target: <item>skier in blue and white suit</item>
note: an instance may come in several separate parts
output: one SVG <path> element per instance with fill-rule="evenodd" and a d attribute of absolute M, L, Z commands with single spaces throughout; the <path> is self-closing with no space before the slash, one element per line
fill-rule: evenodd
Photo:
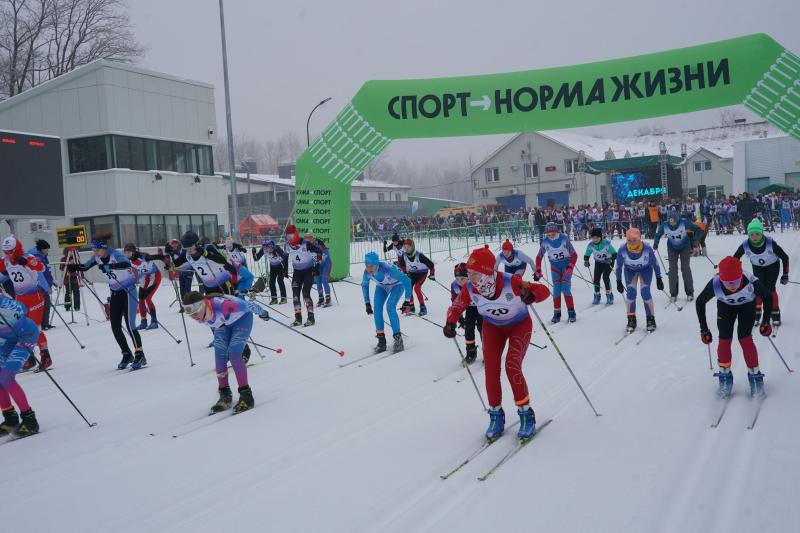
<path fill-rule="evenodd" d="M 499 271 L 500 265 L 504 266 L 505 273 L 514 275 L 523 276 L 526 270 L 527 265 L 530 265 L 534 272 L 536 269 L 535 261 L 520 250 L 515 250 L 512 244 L 508 239 L 502 245 L 502 250 L 496 257 L 495 270 Z"/>
<path fill-rule="evenodd" d="M 411 304 L 412 286 L 411 279 L 396 266 L 380 261 L 377 252 L 368 252 L 365 257 L 365 268 L 362 279 L 362 289 L 367 315 L 374 315 L 374 319 L 378 344 L 375 349 L 378 353 L 386 350 L 386 340 L 384 332 L 384 321 L 383 310 L 385 305 L 388 313 L 394 340 L 394 351 L 399 351 L 403 346 L 399 317 L 397 313 L 397 304 L 401 296 L 405 292 L 405 299 L 403 303 L 403 310 L 410 309 Z M 370 281 L 374 281 L 376 285 L 374 297 L 375 311 L 371 305 L 369 291 Z"/>
<path fill-rule="evenodd" d="M 646 319 L 646 326 L 648 331 L 654 331 L 656 327 L 654 312 L 654 305 L 650 288 L 654 272 L 658 290 L 664 289 L 661 273 L 654 251 L 650 246 L 642 241 L 640 230 L 631 227 L 626 233 L 626 243 L 619 249 L 616 265 L 617 289 L 625 298 L 628 322 L 626 328 L 630 332 L 636 329 L 636 304 L 637 286 L 641 285 L 641 295 L 645 305 Z"/>

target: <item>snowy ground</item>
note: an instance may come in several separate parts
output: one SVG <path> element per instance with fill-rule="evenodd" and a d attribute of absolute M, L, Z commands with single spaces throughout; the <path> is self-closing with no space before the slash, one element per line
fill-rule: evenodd
<path fill-rule="evenodd" d="M 457 351 L 438 329 L 416 317 L 402 318 L 408 351 L 361 367 L 338 365 L 369 353 L 374 342 L 373 320 L 365 315 L 359 286 L 335 284 L 341 306 L 317 310 L 317 326 L 301 330 L 347 352 L 344 359 L 275 324 L 256 322 L 254 339 L 285 350 L 282 355 L 266 354 L 270 362 L 249 369 L 257 409 L 237 417 L 203 416 L 217 397 L 209 330 L 194 323 L 188 324 L 196 366 L 190 369 L 185 344 L 177 345 L 162 331 L 143 332 L 149 366 L 140 372 L 115 371 L 120 354 L 106 323 L 78 324 L 74 330 L 88 348 L 80 350 L 61 324 L 48 334 L 55 363 L 53 375 L 96 426 L 89 430 L 43 373 L 19 376 L 41 423 L 41 435 L 0 445 L 0 491 L 4 532 L 213 532 L 231 528 L 275 532 L 454 531 L 674 532 L 797 531 L 794 501 L 800 463 L 796 457 L 800 431 L 800 377 L 788 374 L 765 339 L 757 338 L 768 396 L 755 429 L 746 430 L 754 405 L 748 397 L 745 370 L 738 344 L 734 343 L 735 395 L 720 427 L 709 428 L 720 407 L 692 304 L 679 313 L 661 292 L 655 296 L 659 330 L 637 347 L 633 337 L 613 347 L 626 322 L 619 294 L 614 307 L 588 311 L 590 288 L 575 278 L 577 324 L 557 326 L 553 335 L 603 417 L 594 417 L 553 349 L 529 349 L 524 365 L 539 422 L 553 417 L 554 422 L 487 482 L 475 480 L 514 445 L 511 433 L 447 481 L 439 479 L 480 444 L 488 420 L 469 380 L 459 381 Z M 800 367 L 796 285 L 780 286 L 784 325 L 775 341 L 792 367 Z M 170 287 L 164 284 L 157 294 L 161 319 L 175 335 L 184 335 Z M 450 295 L 430 281 L 425 286 L 431 320 L 442 321 Z M 742 236 L 711 236 L 708 250 L 714 262 L 734 251 Z M 698 294 L 714 271 L 706 258 L 691 260 Z M 775 236 L 797 264 L 800 233 Z M 439 280 L 449 286 L 453 264 L 439 257 Z M 506 382 L 504 403 L 510 422 L 517 418 Z M 102 318 L 97 301 L 85 300 L 94 319 Z M 545 321 L 551 314 L 550 302 L 536 306 Z M 548 344 L 538 324 L 532 341 Z M 715 305 L 708 305 L 709 323 L 714 325 Z M 457 372 L 440 382 L 433 379 L 449 371 Z M 482 392 L 483 372 L 475 372 Z"/>

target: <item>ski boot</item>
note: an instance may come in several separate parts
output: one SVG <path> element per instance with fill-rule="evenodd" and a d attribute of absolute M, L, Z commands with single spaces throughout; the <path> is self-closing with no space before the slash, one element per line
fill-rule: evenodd
<path fill-rule="evenodd" d="M 415 305 L 412 301 L 408 310 L 408 314 L 414 314 L 416 311 Z"/>
<path fill-rule="evenodd" d="M 490 423 L 485 433 L 487 441 L 492 442 L 498 439 L 504 433 L 505 415 L 501 406 L 496 408 L 490 408 L 488 412 L 490 416 Z"/>
<path fill-rule="evenodd" d="M 720 368 L 720 370 L 712 375 L 719 378 L 719 397 L 724 398 L 730 396 L 732 392 L 733 376 L 730 368 Z"/>
<path fill-rule="evenodd" d="M 248 363 L 251 356 L 251 351 L 250 346 L 247 344 L 243 347 L 242 358 L 245 364 L 247 364 Z"/>
<path fill-rule="evenodd" d="M 425 305 L 423 304 L 420 305 L 419 316 L 426 316 L 427 314 L 427 309 Z"/>
<path fill-rule="evenodd" d="M 292 323 L 291 326 L 293 327 L 297 327 L 302 325 L 302 315 L 299 313 L 295 313 L 295 319 Z"/>
<path fill-rule="evenodd" d="M 219 398 L 217 402 L 211 407 L 209 414 L 216 414 L 231 408 L 232 404 L 232 393 L 230 387 L 226 385 L 226 387 L 219 388 Z"/>
<path fill-rule="evenodd" d="M 274 297 L 273 296 L 270 300 L 270 305 L 277 305 L 278 303 L 278 298 Z"/>
<path fill-rule="evenodd" d="M 635 315 L 628 315 L 627 319 L 628 319 L 626 327 L 626 331 L 629 333 L 633 332 L 637 327 L 637 320 Z"/>
<path fill-rule="evenodd" d="M 763 311 L 762 306 L 756 306 L 754 318 L 754 322 L 753 327 L 756 328 L 758 327 L 761 321 Z"/>
<path fill-rule="evenodd" d="M 309 313 L 306 322 L 302 326 L 307 327 L 315 325 L 315 320 L 314 313 Z"/>
<path fill-rule="evenodd" d="M 568 323 L 572 323 L 576 322 L 576 313 L 574 309 L 568 309 Z"/>
<path fill-rule="evenodd" d="M 26 372 L 32 369 L 37 363 L 36 364 L 36 359 L 32 353 L 31 353 L 22 367 L 22 372 Z"/>
<path fill-rule="evenodd" d="M 137 350 L 134 357 L 133 362 L 131 365 L 131 370 L 137 370 L 147 365 L 147 361 L 143 351 Z"/>
<path fill-rule="evenodd" d="M 466 352 L 465 361 L 467 365 L 470 365 L 476 361 L 477 355 L 477 346 L 474 342 L 466 345 Z"/>
<path fill-rule="evenodd" d="M 284 304 L 288 303 L 288 301 L 286 297 L 281 297 L 279 304 Z"/>
<path fill-rule="evenodd" d="M 147 318 L 142 318 L 140 324 L 133 329 L 138 330 L 143 330 L 148 329 L 148 322 Z"/>
<path fill-rule="evenodd" d="M 669 302 L 672 303 L 676 303 L 677 301 L 677 295 L 671 295 L 669 298 Z"/>
<path fill-rule="evenodd" d="M 158 329 L 159 325 L 154 310 L 151 314 L 151 324 L 144 329 L 150 330 Z"/>
<path fill-rule="evenodd" d="M 750 386 L 750 391 L 751 397 L 763 398 L 765 395 L 763 377 L 764 379 L 764 374 L 760 372 L 757 368 L 748 370 L 748 379 Z"/>
<path fill-rule="evenodd" d="M 325 301 L 324 297 L 321 293 L 316 304 L 316 307 L 323 307 Z"/>
<path fill-rule="evenodd" d="M 655 331 L 656 327 L 656 323 L 654 315 L 650 315 L 646 317 L 646 331 L 651 332 Z"/>
<path fill-rule="evenodd" d="M 2 411 L 3 416 L 3 420 L 0 424 L 0 437 L 8 435 L 12 433 L 16 429 L 20 422 L 19 417 L 16 411 L 12 405 L 9 409 Z"/>
<path fill-rule="evenodd" d="M 254 406 L 254 400 L 251 389 L 248 385 L 244 387 L 239 387 L 238 390 L 240 396 L 239 400 L 234 407 L 233 412 L 235 415 L 253 408 Z"/>
<path fill-rule="evenodd" d="M 207 348 L 214 348 L 215 342 L 213 339 L 212 340 L 207 346 Z"/>
<path fill-rule="evenodd" d="M 690 302 L 694 300 L 694 296 L 693 293 L 688 293 L 686 294 L 687 302 Z"/>
<path fill-rule="evenodd" d="M 41 371 L 50 368 L 52 365 L 52 359 L 49 353 L 49 350 L 45 349 L 40 351 L 40 362 L 38 366 L 37 370 Z"/>
<path fill-rule="evenodd" d="M 402 337 L 402 333 L 398 332 L 399 333 L 394 333 L 393 338 L 394 343 L 393 344 L 393 353 L 400 352 L 404 350 L 404 345 Z"/>
<path fill-rule="evenodd" d="M 386 338 L 384 333 L 376 333 L 376 337 L 378 340 L 378 344 L 374 348 L 374 353 L 378 354 L 383 352 L 387 350 Z"/>
<path fill-rule="evenodd" d="M 30 409 L 20 414 L 21 422 L 14 432 L 15 436 L 18 438 L 24 438 L 35 434 L 39 432 L 39 425 L 33 410 Z"/>
<path fill-rule="evenodd" d="M 606 305 L 612 305 L 614 302 L 614 297 L 613 292 L 609 292 L 606 292 Z"/>
<path fill-rule="evenodd" d="M 551 320 L 551 323 L 554 324 L 559 323 L 561 320 L 561 312 L 560 310 L 556 310 Z"/>
<path fill-rule="evenodd" d="M 535 425 L 536 423 L 534 410 L 529 406 L 518 409 L 518 414 L 520 418 L 520 427 L 517 434 L 517 438 L 522 442 L 526 442 L 532 438 L 535 432 Z"/>
<path fill-rule="evenodd" d="M 781 325 L 781 314 L 780 309 L 773 309 L 771 315 L 772 325 L 775 327 L 780 327 Z"/>
<path fill-rule="evenodd" d="M 593 298 L 592 305 L 596 305 L 600 304 L 601 298 L 601 296 L 599 292 L 595 292 L 593 296 Z"/>
<path fill-rule="evenodd" d="M 325 296 L 325 301 L 323 307 L 331 307 L 332 305 L 331 297 L 329 294 Z"/>
<path fill-rule="evenodd" d="M 129 364 L 133 361 L 133 357 L 130 352 L 126 351 L 127 352 L 123 352 L 121 361 L 118 365 L 118 370 L 122 370 L 126 369 Z"/>

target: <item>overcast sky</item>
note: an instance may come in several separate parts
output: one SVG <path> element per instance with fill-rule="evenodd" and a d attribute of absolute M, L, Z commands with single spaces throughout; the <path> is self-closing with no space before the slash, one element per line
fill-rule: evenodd
<path fill-rule="evenodd" d="M 674 0 L 666 2 L 642 0 L 568 1 L 514 0 L 337 0 L 226 0 L 225 7 L 234 131 L 266 140 L 290 130 L 305 138 L 305 120 L 312 107 L 327 96 L 334 99 L 314 114 L 311 133 L 319 132 L 352 97 L 365 80 L 439 77 L 523 70 L 582 63 L 671 49 L 759 32 L 767 33 L 792 51 L 800 52 L 800 0 Z M 219 132 L 226 130 L 218 0 L 129 0 L 131 17 L 140 41 L 149 48 L 142 67 L 215 84 Z M 452 139 L 397 141 L 389 148 L 393 158 L 403 156 L 425 162 L 447 159 L 477 162 L 508 136 L 484 136 Z M 674 129 L 702 127 L 718 122 L 718 110 L 658 119 L 652 122 Z M 637 129 L 638 123 L 590 129 L 608 134 L 620 134 Z"/>

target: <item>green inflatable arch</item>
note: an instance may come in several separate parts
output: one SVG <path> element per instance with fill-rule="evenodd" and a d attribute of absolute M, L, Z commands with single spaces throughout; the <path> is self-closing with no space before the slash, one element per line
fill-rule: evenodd
<path fill-rule="evenodd" d="M 758 34 L 691 47 L 581 65 L 500 74 L 420 80 L 368 81 L 297 161 L 296 176 L 297 181 L 295 223 L 301 231 L 315 234 L 330 244 L 334 278 L 349 276 L 349 241 L 351 184 L 394 139 L 477 135 L 568 128 L 648 118 L 742 104 L 787 133 L 800 139 L 800 58 L 766 35 Z"/>

